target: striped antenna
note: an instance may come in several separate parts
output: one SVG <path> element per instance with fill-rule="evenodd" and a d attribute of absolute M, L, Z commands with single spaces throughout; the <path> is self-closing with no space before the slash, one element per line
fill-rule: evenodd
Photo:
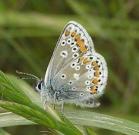
<path fill-rule="evenodd" d="M 39 81 L 41 80 L 36 76 L 32 74 L 28 73 L 21 72 L 17 70 L 16 69 L 16 73 L 20 75 L 27 76 L 25 77 L 20 76 L 19 78 L 22 79 L 33 79 Z"/>

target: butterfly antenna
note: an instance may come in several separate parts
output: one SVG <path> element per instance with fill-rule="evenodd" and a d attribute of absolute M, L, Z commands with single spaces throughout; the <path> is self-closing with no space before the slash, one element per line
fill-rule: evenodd
<path fill-rule="evenodd" d="M 21 77 L 21 76 L 18 78 L 23 79 L 33 79 L 39 81 L 40 79 L 36 76 L 32 74 L 28 73 L 26 73 L 16 70 L 16 72 L 17 74 L 26 76 L 28 77 Z"/>

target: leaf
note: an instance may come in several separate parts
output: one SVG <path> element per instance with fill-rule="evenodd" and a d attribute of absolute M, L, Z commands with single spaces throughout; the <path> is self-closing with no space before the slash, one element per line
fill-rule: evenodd
<path fill-rule="evenodd" d="M 13 112 L 26 118 L 26 119 L 20 117 L 21 116 L 16 116 L 15 114 L 9 113 L 5 113 L 0 115 L 0 118 L 3 117 L 5 118 L 0 119 L 0 126 L 1 127 L 7 126 L 5 125 L 1 121 L 5 119 L 5 124 L 6 122 L 9 127 L 8 123 L 14 124 L 15 123 L 12 123 L 13 119 L 17 119 L 17 124 L 16 122 L 15 125 L 19 124 L 32 124 L 36 123 L 50 127 L 68 135 L 73 134 L 71 133 L 78 134 L 76 135 L 81 134 L 73 125 L 73 124 L 87 127 L 96 127 L 106 129 L 113 131 L 115 131 L 126 134 L 127 135 L 139 135 L 139 124 L 131 121 L 118 118 L 107 115 L 97 113 L 88 111 L 71 109 L 72 108 L 68 108 L 64 111 L 65 119 L 66 120 L 62 121 L 61 120 L 54 110 L 44 111 L 41 104 L 40 99 L 39 97 L 34 94 L 33 95 L 33 90 L 25 83 L 23 81 L 19 80 L 12 76 L 6 76 L 1 71 L 0 74 L 0 83 L 3 87 L 6 86 L 6 92 L 4 93 L 4 97 L 6 98 L 5 96 L 8 96 L 9 101 L 2 101 L 0 102 L 0 106 L 8 110 Z M 17 96 L 15 95 L 17 94 L 19 98 L 14 99 L 13 97 Z M 27 119 L 32 121 L 35 123 L 25 120 Z M 25 95 L 23 99 L 21 95 Z M 71 122 L 70 122 L 66 119 L 68 118 Z M 29 93 L 28 90 L 32 90 Z M 3 92 L 1 91 L 0 91 L 1 94 Z M 25 101 L 21 101 L 25 99 Z M 53 113 L 49 113 L 52 111 Z M 53 115 L 54 112 L 55 115 Z"/>
<path fill-rule="evenodd" d="M 32 89 L 27 86 L 29 85 L 24 84 L 24 82 L 20 80 L 18 80 L 14 77 L 9 75 L 10 76 L 6 76 L 4 73 L 0 72 L 0 83 L 1 87 L 0 94 L 4 96 L 2 97 L 6 100 L 4 101 L 0 101 L 0 106 L 3 108 L 22 116 L 29 120 L 30 120 L 41 125 L 43 125 L 58 131 L 64 134 L 69 135 L 73 134 L 77 135 L 81 135 L 81 132 L 69 121 L 65 119 L 65 121 L 62 121 L 56 112 L 51 109 L 52 108 L 47 107 L 48 110 L 44 110 L 42 105 L 41 102 L 38 102 L 38 98 L 39 99 L 34 93 Z"/>
<path fill-rule="evenodd" d="M 90 128 L 85 129 L 87 130 L 88 135 L 98 135 Z"/>
<path fill-rule="evenodd" d="M 11 112 L 6 112 L 4 113 L 0 113 L 0 125 L 1 129 L 3 127 L 15 126 L 22 125 L 30 125 L 35 124 L 35 123 L 28 120 L 22 117 Z"/>
<path fill-rule="evenodd" d="M 0 135 L 10 135 L 10 134 L 2 129 L 0 129 Z"/>
<path fill-rule="evenodd" d="M 77 125 L 89 127 L 96 127 L 104 129 L 108 129 L 109 130 L 118 132 L 123 133 L 127 135 L 139 135 L 139 124 L 131 121 L 118 118 L 107 115 L 97 113 L 86 111 L 81 111 L 83 110 L 77 111 L 73 110 L 68 108 L 68 110 L 66 109 L 64 114 L 71 122 Z M 0 114 L 0 127 L 4 127 L 18 125 L 23 125 L 36 124 L 29 121 L 27 120 L 22 117 L 9 112 L 10 113 L 6 113 Z M 89 133 L 93 131 L 88 130 Z M 15 123 L 12 122 L 15 121 Z M 4 124 L 5 123 L 7 124 Z"/>
<path fill-rule="evenodd" d="M 115 131 L 129 135 L 139 135 L 139 124 L 137 123 L 122 119 L 114 117 L 107 115 L 97 113 L 93 112 L 85 111 L 74 111 L 76 110 L 72 111 L 70 109 L 70 113 L 69 111 L 65 113 L 66 117 L 70 119 L 74 124 L 78 124 L 86 126 L 92 127 L 94 126 L 99 128 L 108 129 L 114 131 Z"/>

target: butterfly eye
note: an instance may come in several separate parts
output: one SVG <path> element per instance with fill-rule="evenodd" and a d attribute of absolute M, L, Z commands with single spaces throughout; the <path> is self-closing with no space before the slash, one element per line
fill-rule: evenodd
<path fill-rule="evenodd" d="M 90 85 L 91 82 L 88 80 L 86 80 L 85 83 L 85 85 Z"/>
<path fill-rule="evenodd" d="M 66 51 L 61 51 L 60 55 L 64 58 L 66 58 L 68 56 L 68 52 Z"/>
<path fill-rule="evenodd" d="M 36 87 L 37 92 L 38 91 L 42 90 L 43 85 L 43 81 L 39 81 Z"/>
<path fill-rule="evenodd" d="M 86 69 L 90 69 L 91 67 L 91 65 L 86 65 Z"/>
<path fill-rule="evenodd" d="M 77 63 L 76 62 L 72 62 L 74 63 L 71 63 L 71 68 L 75 68 Z"/>
<path fill-rule="evenodd" d="M 61 79 L 66 79 L 66 75 L 64 74 L 62 74 L 61 77 Z"/>
<path fill-rule="evenodd" d="M 75 46 L 72 48 L 72 52 L 77 52 L 79 50 L 77 46 Z"/>
<path fill-rule="evenodd" d="M 66 41 L 64 39 L 61 43 L 61 46 L 65 46 L 66 45 Z"/>
<path fill-rule="evenodd" d="M 73 59 L 75 59 L 80 55 L 78 53 L 74 53 L 72 56 Z"/>
<path fill-rule="evenodd" d="M 75 70 L 80 70 L 80 66 L 76 66 Z"/>
<path fill-rule="evenodd" d="M 42 83 L 38 84 L 38 88 L 41 89 L 41 84 Z"/>

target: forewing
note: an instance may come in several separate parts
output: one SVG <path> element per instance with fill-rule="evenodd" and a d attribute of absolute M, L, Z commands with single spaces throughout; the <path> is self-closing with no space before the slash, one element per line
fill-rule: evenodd
<path fill-rule="evenodd" d="M 86 92 L 86 95 L 90 94 L 97 97 L 101 95 L 104 91 L 105 86 L 106 86 L 108 70 L 107 72 L 107 66 L 104 58 L 100 54 L 96 52 L 94 48 L 93 43 L 90 37 L 87 33 L 86 31 L 81 25 L 74 22 L 69 22 L 66 26 L 64 30 L 61 35 L 56 48 L 53 55 L 52 59 L 50 63 L 51 69 L 50 67 L 51 72 L 49 72 L 51 82 L 52 86 L 55 91 L 77 91 Z"/>
<path fill-rule="evenodd" d="M 87 53 L 88 52 L 94 53 L 94 46 L 91 38 L 83 27 L 79 24 L 73 21 L 70 21 L 65 27 L 62 33 L 61 34 L 54 51 L 52 57 L 48 66 L 44 80 L 45 84 L 48 85 L 49 85 L 51 80 L 54 80 L 55 76 L 57 76 L 57 75 L 61 70 L 77 57 L 79 57 L 82 55 Z M 80 56 L 78 56 L 79 54 Z"/>

